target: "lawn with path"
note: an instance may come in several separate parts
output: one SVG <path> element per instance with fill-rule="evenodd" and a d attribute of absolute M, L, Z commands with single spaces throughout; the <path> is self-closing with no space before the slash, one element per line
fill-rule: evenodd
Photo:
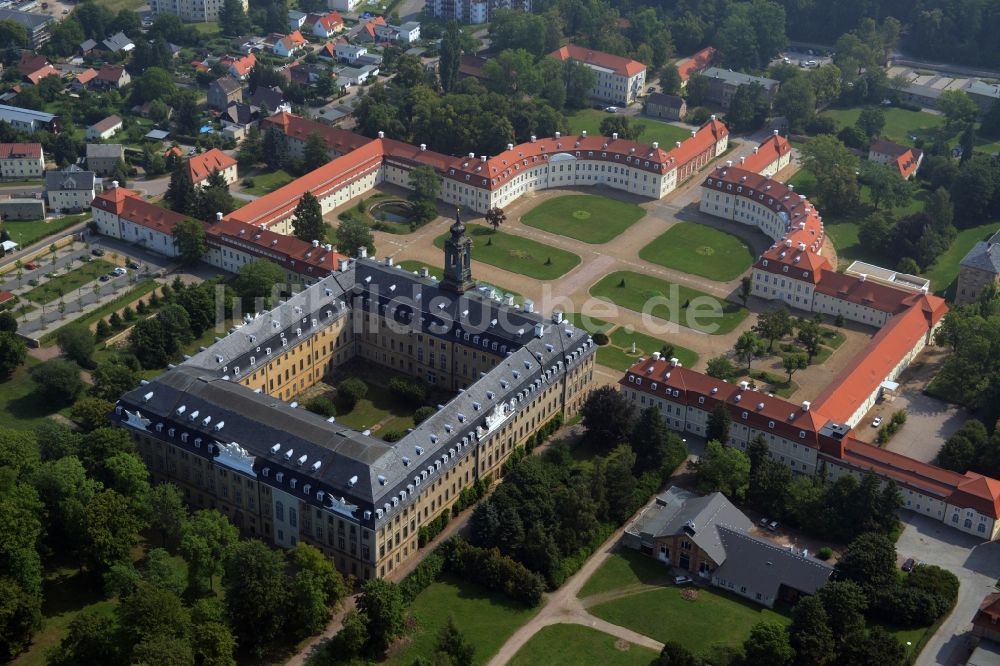
<path fill-rule="evenodd" d="M 597 195 L 567 195 L 545 200 L 522 217 L 521 222 L 527 226 L 576 239 L 591 244 L 601 244 L 609 242 L 627 229 L 645 215 L 645 210 L 635 204 Z"/>
<path fill-rule="evenodd" d="M 577 255 L 536 241 L 502 232 L 495 232 L 484 225 L 472 224 L 467 226 L 467 234 L 474 240 L 473 259 L 509 271 L 540 280 L 554 280 L 567 273 L 581 262 L 581 258 Z M 435 239 L 434 245 L 443 249 L 445 240 L 451 235 L 447 232 Z"/>
<path fill-rule="evenodd" d="M 620 547 L 615 553 L 611 554 L 601 566 L 591 576 L 580 589 L 577 596 L 582 599 L 592 596 L 638 585 L 662 585 L 669 581 L 670 575 L 670 567 L 633 549 Z"/>
<path fill-rule="evenodd" d="M 628 327 L 617 327 L 609 337 L 609 344 L 599 347 L 597 353 L 597 363 L 618 370 L 623 371 L 632 365 L 641 357 L 649 358 L 653 353 L 672 348 L 673 352 L 666 357 L 675 357 L 686 367 L 692 367 L 698 360 L 698 354 L 690 350 L 660 339 L 634 331 L 630 331 Z"/>
<path fill-rule="evenodd" d="M 415 625 L 410 636 L 398 647 L 394 649 L 386 662 L 387 666 L 409 666 L 419 657 L 427 658 L 432 652 L 439 632 L 451 615 L 467 641 L 476 647 L 474 663 L 484 664 L 496 653 L 513 632 L 536 614 L 539 609 L 526 607 L 506 597 L 471 583 L 446 576 L 429 586 L 416 597 L 409 609 Z"/>
<path fill-rule="evenodd" d="M 633 644 L 597 630 L 577 624 L 557 624 L 543 627 L 519 650 L 509 662 L 510 666 L 536 666 L 541 663 L 550 666 L 578 666 L 582 664 L 600 664 L 604 666 L 648 666 L 658 657 L 657 653 L 649 648 Z"/>
<path fill-rule="evenodd" d="M 84 264 L 67 272 L 50 279 L 22 295 L 22 299 L 41 304 L 47 304 L 87 284 L 96 280 L 101 276 L 113 270 L 116 266 L 104 260 L 95 260 Z"/>
<path fill-rule="evenodd" d="M 669 150 L 678 141 L 682 141 L 691 138 L 691 130 L 649 118 L 638 118 L 632 117 L 630 122 L 642 125 L 643 129 L 638 138 L 638 143 L 649 144 L 655 141 L 659 143 L 662 148 Z M 583 109 L 566 116 L 570 135 L 578 135 L 583 129 L 587 131 L 589 136 L 601 136 L 600 125 L 603 120 L 614 115 L 602 110 L 592 109 Z"/>
<path fill-rule="evenodd" d="M 736 236 L 705 225 L 680 221 L 640 250 L 639 257 L 645 260 L 672 269 L 722 282 L 733 280 L 749 269 L 754 258 L 749 246 Z"/>
<path fill-rule="evenodd" d="M 731 332 L 747 317 L 748 312 L 745 308 L 694 289 L 651 276 L 628 271 L 618 271 L 608 275 L 590 287 L 590 294 L 639 313 L 647 312 L 653 316 L 713 335 L 719 335 Z"/>
<path fill-rule="evenodd" d="M 771 621 L 784 625 L 790 622 L 788 615 L 758 605 L 722 591 L 709 588 L 697 588 L 697 598 L 691 601 L 682 597 L 683 587 L 671 586 L 641 593 L 587 608 L 591 614 L 650 637 L 660 642 L 675 641 L 695 652 L 704 652 L 712 646 L 719 645 L 734 647 L 742 645 L 754 625 L 762 621 Z"/>
<path fill-rule="evenodd" d="M 368 391 L 364 398 L 360 399 L 350 412 L 342 413 L 339 407 L 336 416 L 337 422 L 350 428 L 360 431 L 377 427 L 372 433 L 376 437 L 391 431 L 403 432 L 414 427 L 413 415 L 415 408 L 395 397 L 386 386 L 370 381 L 363 377 L 358 377 L 367 385 Z"/>

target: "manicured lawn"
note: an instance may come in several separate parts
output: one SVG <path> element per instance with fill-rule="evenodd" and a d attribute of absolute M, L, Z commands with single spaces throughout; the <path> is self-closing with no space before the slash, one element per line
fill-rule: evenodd
<path fill-rule="evenodd" d="M 539 242 L 502 232 L 495 232 L 484 225 L 472 224 L 467 227 L 467 234 L 474 239 L 473 259 L 506 270 L 540 280 L 552 280 L 560 277 L 578 265 L 582 259 L 575 254 L 549 246 Z M 442 248 L 449 234 L 445 233 L 434 240 L 436 247 Z"/>
<path fill-rule="evenodd" d="M 711 334 L 724 334 L 734 330 L 746 317 L 749 311 L 737 305 L 688 287 L 630 271 L 620 271 L 609 274 L 590 288 L 590 294 L 640 313 L 645 312 L 653 316 Z"/>
<path fill-rule="evenodd" d="M 957 145 L 961 129 L 950 130 L 946 129 L 944 116 L 921 111 L 917 112 L 896 108 L 883 108 L 886 124 L 882 133 L 884 137 L 895 142 L 907 145 L 913 145 L 914 141 L 911 136 L 931 142 L 943 132 L 950 146 Z M 834 118 L 838 129 L 848 125 L 854 125 L 863 107 L 829 109 L 820 114 Z M 977 135 L 975 150 L 990 155 L 1000 150 L 1000 142 L 993 140 L 989 137 Z"/>
<path fill-rule="evenodd" d="M 577 313 L 565 313 L 564 317 L 576 327 L 586 330 L 591 334 L 601 331 L 607 333 L 614 325 L 604 320 L 599 318 Z"/>
<path fill-rule="evenodd" d="M 995 220 L 985 224 L 960 231 L 948 249 L 938 257 L 934 264 L 924 273 L 924 277 L 931 279 L 931 288 L 935 293 L 946 294 L 948 298 L 953 298 L 960 262 L 964 257 L 978 241 L 985 240 L 1000 228 L 1000 221 Z"/>
<path fill-rule="evenodd" d="M 593 244 L 603 244 L 613 239 L 645 215 L 645 210 L 634 204 L 596 195 L 567 195 L 544 201 L 521 218 L 525 225 Z"/>
<path fill-rule="evenodd" d="M 415 260 L 403 260 L 398 263 L 403 269 L 412 272 L 418 271 L 422 268 L 427 268 L 430 275 L 435 277 L 440 281 L 443 276 L 443 269 Z M 477 286 L 483 286 L 490 287 L 502 294 L 513 294 L 516 303 L 523 303 L 523 296 L 517 292 L 513 292 L 502 287 L 484 281 L 476 280 Z"/>
<path fill-rule="evenodd" d="M 672 356 L 678 358 L 682 365 L 690 367 L 696 363 L 699 357 L 695 352 L 660 339 L 634 331 L 630 332 L 626 327 L 618 327 L 610 336 L 610 344 L 598 349 L 598 362 L 607 366 L 623 370 L 636 362 L 640 356 L 648 358 L 655 352 L 659 352 L 667 348 L 673 347 Z M 635 344 L 635 353 L 631 350 Z"/>
<path fill-rule="evenodd" d="M 661 585 L 670 580 L 670 566 L 632 549 L 621 547 L 617 552 L 610 556 L 586 582 L 577 595 L 581 598 L 625 587 L 642 584 L 647 585 Z"/>
<path fill-rule="evenodd" d="M 419 657 L 427 658 L 431 654 L 439 632 L 451 615 L 467 641 L 475 645 L 475 664 L 485 664 L 514 631 L 536 614 L 538 609 L 530 609 L 478 586 L 456 579 L 446 577 L 442 580 L 433 583 L 416 597 L 409 610 L 416 623 L 411 638 L 392 654 L 386 662 L 388 666 L 409 666 Z"/>
<path fill-rule="evenodd" d="M 150 293 L 160 285 L 153 280 L 146 280 L 87 314 L 73 321 L 72 324 L 79 324 L 90 327 L 96 324 L 98 320 L 103 318 Z M 55 342 L 57 330 L 43 336 L 40 340 L 43 346 L 49 346 Z"/>
<path fill-rule="evenodd" d="M 25 247 L 43 238 L 60 232 L 90 217 L 89 213 L 46 220 L 9 220 L 4 223 L 4 227 L 10 233 L 12 240 Z"/>
<path fill-rule="evenodd" d="M 249 187 L 244 187 L 241 191 L 254 195 L 263 195 L 271 192 L 291 182 L 295 178 L 284 170 L 280 169 L 273 172 L 264 172 L 255 174 L 249 177 L 253 180 L 253 185 Z"/>
<path fill-rule="evenodd" d="M 690 130 L 649 118 L 638 116 L 629 118 L 633 122 L 644 126 L 637 142 L 650 144 L 654 141 L 658 142 L 663 149 L 670 150 L 677 141 L 683 141 L 691 137 Z M 583 109 L 566 117 L 571 134 L 579 134 L 582 130 L 586 130 L 589 136 L 601 136 L 600 125 L 602 120 L 614 115 L 601 110 L 593 109 Z"/>
<path fill-rule="evenodd" d="M 406 429 L 414 427 L 413 416 L 415 409 L 399 401 L 390 392 L 387 387 L 360 377 L 368 387 L 367 395 L 358 402 L 350 412 L 341 414 L 339 410 L 336 416 L 337 422 L 360 431 L 378 426 L 372 433 L 376 436 L 391 431 L 405 432 Z"/>
<path fill-rule="evenodd" d="M 22 296 L 23 299 L 38 303 L 47 304 L 76 289 L 95 280 L 100 276 L 105 274 L 114 269 L 114 265 L 104 260 L 97 260 L 84 264 L 52 279 L 32 289 Z"/>
<path fill-rule="evenodd" d="M 718 281 L 729 281 L 735 279 L 751 267 L 753 256 L 750 248 L 738 237 L 705 225 L 688 222 L 679 222 L 639 251 L 640 258 L 666 267 Z"/>
<path fill-rule="evenodd" d="M 548 666 L 578 666 L 582 664 L 600 664 L 606 666 L 647 666 L 657 658 L 657 653 L 647 648 L 622 641 L 613 636 L 591 628 L 574 624 L 557 624 L 544 627 L 536 634 L 516 653 L 509 663 L 513 666 L 535 666 L 542 663 Z"/>
<path fill-rule="evenodd" d="M 630 596 L 589 608 L 590 613 L 607 621 L 626 627 L 662 642 L 675 641 L 696 652 L 702 652 L 712 645 L 740 646 L 745 640 L 754 624 L 763 621 L 773 621 L 784 625 L 791 621 L 788 616 L 743 600 L 733 595 L 709 588 L 698 588 L 698 598 L 692 601 L 684 599 L 681 595 L 683 588 L 671 586 Z"/>

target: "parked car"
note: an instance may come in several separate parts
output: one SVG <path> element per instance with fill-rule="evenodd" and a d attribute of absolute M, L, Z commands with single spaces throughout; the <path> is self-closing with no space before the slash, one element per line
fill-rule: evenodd
<path fill-rule="evenodd" d="M 28 262 L 24 267 L 28 270 L 35 270 L 39 267 L 33 262 Z"/>
<path fill-rule="evenodd" d="M 140 267 L 139 263 L 134 261 L 130 261 L 127 265 L 128 268 L 134 270 L 138 270 Z"/>
<path fill-rule="evenodd" d="M 652 93 L 656 91 L 656 90 L 655 86 L 650 86 L 646 89 L 648 93 Z"/>
<path fill-rule="evenodd" d="M 907 572 L 911 572 L 916 563 L 913 557 L 906 559 L 901 567 L 902 571 Z"/>
<path fill-rule="evenodd" d="M 125 268 L 121 267 L 117 267 L 113 270 L 113 274 L 116 276 L 127 275 L 127 271 Z"/>
<path fill-rule="evenodd" d="M 99 277 L 99 281 L 104 282 L 108 282 L 111 278 L 111 274 L 104 274 Z"/>
<path fill-rule="evenodd" d="M 614 106 L 609 106 L 604 109 L 604 110 L 609 113 L 617 113 L 618 109 L 618 107 Z"/>
<path fill-rule="evenodd" d="M 777 521 L 772 521 L 767 525 L 767 529 L 772 532 L 777 531 L 781 524 Z"/>
<path fill-rule="evenodd" d="M 691 583 L 694 581 L 690 577 L 681 575 L 682 576 L 675 576 L 673 580 L 675 585 L 682 585 Z"/>
<path fill-rule="evenodd" d="M 766 517 L 762 517 L 759 521 L 759 525 L 762 527 L 766 527 L 768 525 L 769 521 L 770 520 Z"/>
<path fill-rule="evenodd" d="M 101 248 L 94 248 L 91 253 L 92 255 L 97 256 L 104 256 L 105 254 L 105 250 Z"/>
<path fill-rule="evenodd" d="M 881 425 L 882 421 L 882 417 L 876 417 L 872 422 L 872 427 L 877 428 Z"/>

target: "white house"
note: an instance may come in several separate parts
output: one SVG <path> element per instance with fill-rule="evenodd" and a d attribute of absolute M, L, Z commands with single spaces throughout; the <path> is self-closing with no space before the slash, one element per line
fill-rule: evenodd
<path fill-rule="evenodd" d="M 122 129 L 123 125 L 122 119 L 116 115 L 112 115 L 96 123 L 87 129 L 86 136 L 87 140 L 95 141 L 108 139 Z"/>
<path fill-rule="evenodd" d="M 93 171 L 85 171 L 75 165 L 71 165 L 62 171 L 46 171 L 45 176 L 45 191 L 50 210 L 69 210 L 78 211 L 88 209 L 95 196 L 98 181 Z"/>
<path fill-rule="evenodd" d="M 342 43 L 335 44 L 335 56 L 338 61 L 353 64 L 357 62 L 359 58 L 368 54 L 367 48 L 363 46 Z"/>
<path fill-rule="evenodd" d="M 43 150 L 41 144 L 7 143 L 0 145 L 0 178 L 7 179 L 18 179 L 41 178 L 45 167 Z"/>
<path fill-rule="evenodd" d="M 131 195 L 128 190 L 117 186 L 116 180 L 109 189 L 92 198 L 92 205 L 88 204 L 91 209 L 93 220 L 101 234 L 139 245 L 163 255 L 173 257 L 178 255 L 173 235 L 174 227 L 186 217 Z"/>

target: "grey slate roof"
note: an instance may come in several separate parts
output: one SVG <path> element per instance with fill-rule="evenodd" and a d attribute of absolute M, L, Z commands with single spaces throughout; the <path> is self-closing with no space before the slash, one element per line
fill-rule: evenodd
<path fill-rule="evenodd" d="M 716 67 L 709 67 L 701 73 L 708 78 L 719 79 L 737 85 L 757 83 L 768 89 L 778 85 L 778 81 L 768 78 L 755 76 Z"/>
<path fill-rule="evenodd" d="M 675 109 L 680 109 L 684 103 L 684 99 L 679 96 L 655 92 L 649 94 L 646 101 L 649 104 Z"/>
<path fill-rule="evenodd" d="M 110 36 L 103 41 L 104 46 L 110 51 L 116 53 L 122 50 L 134 47 L 134 43 L 122 32 L 119 32 L 114 35 Z"/>
<path fill-rule="evenodd" d="M 174 427 L 173 443 L 203 457 L 211 457 L 210 444 L 223 451 L 216 461 L 235 459 L 244 471 L 288 492 L 301 493 L 308 482 L 309 500 L 371 525 L 387 518 L 413 497 L 417 486 L 454 466 L 526 402 L 571 367 L 584 361 L 595 349 L 587 333 L 568 324 L 551 324 L 535 314 L 516 310 L 475 293 L 459 296 L 441 291 L 435 281 L 370 260 L 357 260 L 344 272 L 332 274 L 267 313 L 255 317 L 240 328 L 149 383 L 134 389 L 119 400 L 120 417 L 132 426 L 152 430 L 163 424 L 157 436 L 163 438 Z M 428 335 L 446 338 L 503 358 L 500 363 L 395 444 L 388 444 L 229 381 L 252 371 L 270 355 L 293 347 L 354 309 L 376 311 L 400 326 L 414 327 Z"/>
<path fill-rule="evenodd" d="M 653 538 L 676 535 L 684 533 L 718 565 L 723 564 L 728 554 L 721 543 L 718 527 L 728 526 L 744 532 L 753 528 L 752 522 L 721 493 L 717 492 L 704 496 L 689 492 L 675 486 L 657 498 L 654 503 L 646 508 L 625 531 L 634 539 Z"/>
<path fill-rule="evenodd" d="M 1000 274 L 1000 232 L 996 232 L 989 240 L 978 242 L 961 261 L 961 266 L 989 272 L 996 274 Z"/>
<path fill-rule="evenodd" d="M 13 21 L 22 25 L 29 30 L 29 33 L 40 26 L 53 20 L 52 17 L 40 14 L 5 8 L 0 9 L 0 20 L 6 20 Z"/>
<path fill-rule="evenodd" d="M 830 565 L 810 557 L 797 554 L 763 539 L 720 525 L 718 531 L 727 556 L 724 563 L 712 574 L 715 578 L 734 583 L 738 587 L 745 585 L 748 589 L 774 599 L 778 597 L 780 585 L 784 585 L 810 595 L 828 581 L 834 569 Z"/>
<path fill-rule="evenodd" d="M 242 88 L 241 83 L 229 76 L 224 76 L 212 82 L 212 85 L 216 86 L 226 93 L 231 93 L 239 90 Z"/>
<path fill-rule="evenodd" d="M 85 53 L 91 51 L 97 47 L 97 42 L 92 39 L 88 39 L 80 44 L 80 49 Z"/>
<path fill-rule="evenodd" d="M 86 158 L 121 158 L 124 154 L 124 149 L 122 144 L 108 144 L 88 143 L 86 150 Z"/>
<path fill-rule="evenodd" d="M 86 171 L 75 165 L 71 165 L 63 170 L 51 170 L 45 172 L 45 189 L 48 191 L 71 190 L 93 190 L 95 186 L 96 176 L 94 172 L 90 171 Z"/>

